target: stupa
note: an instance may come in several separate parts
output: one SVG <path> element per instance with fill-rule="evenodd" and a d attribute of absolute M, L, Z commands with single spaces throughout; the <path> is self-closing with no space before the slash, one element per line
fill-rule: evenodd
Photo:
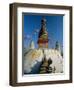
<path fill-rule="evenodd" d="M 63 73 L 64 72 L 63 67 L 63 57 L 61 56 L 60 49 L 60 45 L 57 41 L 55 47 L 53 48 L 49 48 L 48 46 L 49 38 L 48 40 L 49 36 L 48 38 L 48 33 L 46 29 L 46 19 L 43 17 L 41 21 L 41 28 L 38 34 L 38 41 L 37 42 L 39 49 L 37 47 L 36 49 L 33 41 L 31 41 L 30 45 L 30 49 L 26 50 L 25 49 L 24 58 L 24 64 L 23 68 L 24 66 L 23 73 L 24 74 L 39 74 L 54 73 Z"/>

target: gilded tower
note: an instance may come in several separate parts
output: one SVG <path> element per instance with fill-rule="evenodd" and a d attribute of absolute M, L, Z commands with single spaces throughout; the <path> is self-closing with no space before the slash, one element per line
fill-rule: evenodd
<path fill-rule="evenodd" d="M 43 17 L 41 21 L 41 28 L 39 32 L 38 39 L 37 43 L 38 43 L 39 48 L 48 48 L 48 40 L 49 42 L 48 37 L 48 32 L 46 30 L 46 19 Z"/>

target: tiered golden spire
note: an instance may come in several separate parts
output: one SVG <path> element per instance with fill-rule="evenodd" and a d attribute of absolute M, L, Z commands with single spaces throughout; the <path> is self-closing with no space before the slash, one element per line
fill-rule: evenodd
<path fill-rule="evenodd" d="M 38 37 L 38 42 L 37 42 L 39 46 L 39 48 L 48 48 L 48 32 L 46 30 L 46 19 L 43 17 L 41 21 L 41 27 Z"/>

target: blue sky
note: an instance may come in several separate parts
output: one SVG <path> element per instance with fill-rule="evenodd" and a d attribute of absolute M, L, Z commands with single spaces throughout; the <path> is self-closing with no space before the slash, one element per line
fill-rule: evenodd
<path fill-rule="evenodd" d="M 32 39 L 34 41 L 36 49 L 38 47 L 37 43 L 38 37 L 38 32 L 36 33 L 33 32 L 38 31 L 39 31 L 41 27 L 41 20 L 43 16 L 45 17 L 46 21 L 46 27 L 49 37 L 49 48 L 54 48 L 55 46 L 55 42 L 58 41 L 62 47 L 63 45 L 63 16 L 61 15 L 54 15 L 56 16 L 50 15 L 38 15 L 34 14 L 36 15 L 32 14 L 27 14 L 25 15 L 24 13 L 24 34 L 25 38 L 24 39 L 24 47 L 28 47 Z"/>

